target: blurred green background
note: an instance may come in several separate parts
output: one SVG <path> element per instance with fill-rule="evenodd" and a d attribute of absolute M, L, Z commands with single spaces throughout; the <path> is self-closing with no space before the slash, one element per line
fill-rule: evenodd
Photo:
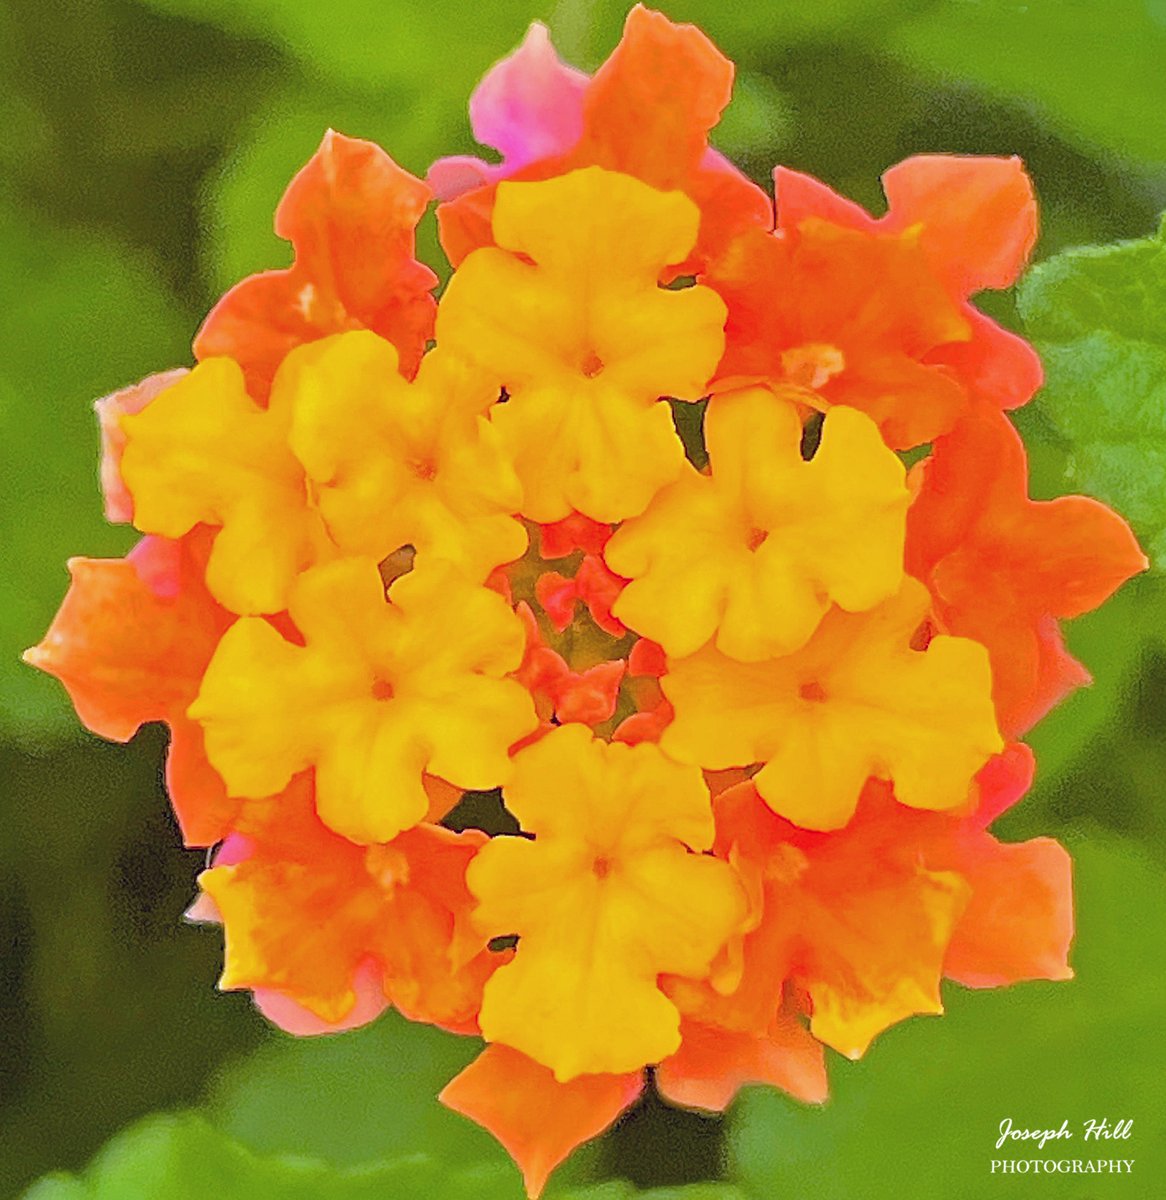
<path fill-rule="evenodd" d="M 248 271 L 287 263 L 287 248 L 270 232 L 274 203 L 328 126 L 377 141 L 418 174 L 438 155 L 473 150 L 464 105 L 475 80 L 541 17 L 566 58 L 592 69 L 616 42 L 625 7 L 610 0 L 427 2 L 420 0 L 4 0 L 0 7 L 0 1003 L 0 1197 L 15 1196 L 44 1171 L 81 1168 L 115 1131 L 156 1110 L 194 1109 L 195 1115 L 141 1126 L 109 1150 L 84 1184 L 62 1175 L 39 1186 L 38 1197 L 519 1196 L 517 1176 L 489 1137 L 438 1107 L 432 1096 L 475 1047 L 390 1018 L 362 1034 L 310 1044 L 272 1034 L 242 996 L 216 994 L 219 934 L 181 921 L 202 856 L 181 850 L 157 777 L 163 738 L 152 728 L 123 748 L 83 734 L 57 685 L 18 663 L 18 651 L 39 639 L 66 587 L 66 556 L 122 554 L 131 539 L 101 521 L 91 399 L 155 370 L 189 362 L 189 340 L 215 296 Z M 1033 734 L 1040 765 L 1036 791 L 1003 825 L 1008 838 L 1053 832 L 1078 856 L 1077 981 L 973 995 L 952 987 L 946 1020 L 914 1020 L 884 1036 L 863 1064 L 832 1064 L 834 1098 L 821 1112 L 752 1090 L 720 1121 L 646 1105 L 557 1176 L 552 1189 L 623 1179 L 585 1194 L 615 1200 L 632 1189 L 721 1180 L 691 1197 L 1151 1196 L 1166 1186 L 1162 1086 L 1166 835 L 1166 596 L 1153 572 L 1070 629 L 1069 642 L 1097 677 Z M 715 140 L 761 181 L 777 161 L 814 173 L 877 210 L 881 170 L 921 151 L 1020 153 L 1034 176 L 1044 215 L 1038 260 L 1073 245 L 1150 235 L 1166 202 L 1166 0 L 772 0 L 680 0 L 662 6 L 672 18 L 694 20 L 738 63 L 738 93 Z M 1166 336 L 1159 326 L 1131 334 L 1150 365 L 1139 374 L 1101 376 L 1090 430 L 1059 418 L 1057 381 L 1020 419 L 1033 451 L 1035 496 L 1071 490 L 1090 458 L 1078 438 L 1138 461 L 1136 485 L 1112 489 L 1155 549 L 1166 514 Z M 1005 1115 L 1024 1125 L 1134 1117 L 1134 1136 L 1112 1154 L 1137 1159 L 1136 1179 L 989 1179 L 996 1128 Z M 1010 295 L 987 302 L 1006 323 L 1019 320 Z M 439 266 L 431 217 L 421 238 L 425 256 Z M 255 1158 L 302 1155 L 332 1167 Z M 1166 278 L 1157 255 L 1157 293 L 1166 312 Z M 420 1151 L 429 1159 L 369 1166 Z"/>

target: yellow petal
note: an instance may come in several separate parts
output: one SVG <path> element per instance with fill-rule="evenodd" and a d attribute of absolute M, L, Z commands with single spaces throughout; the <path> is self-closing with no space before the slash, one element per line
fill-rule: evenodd
<path fill-rule="evenodd" d="M 592 166 L 537 183 L 506 181 L 498 186 L 493 216 L 493 232 L 498 245 L 508 251 L 525 254 L 549 272 L 578 279 L 582 288 L 594 281 L 601 283 L 617 279 L 635 284 L 655 286 L 664 266 L 683 262 L 695 244 L 700 218 L 698 207 L 681 192 L 659 192 L 633 177 Z"/>
<path fill-rule="evenodd" d="M 143 531 L 177 539 L 200 523 L 219 527 L 207 568 L 207 585 L 218 600 L 233 611 L 244 614 L 279 612 L 285 608 L 288 589 L 297 571 L 331 555 L 331 544 L 316 513 L 309 507 L 303 470 L 287 446 L 287 414 L 278 408 L 261 409 L 247 396 L 241 369 L 231 359 L 207 359 L 136 414 L 123 414 L 120 425 L 127 439 L 120 470 L 134 501 L 134 524 Z"/>
<path fill-rule="evenodd" d="M 555 523 L 577 510 L 596 520 L 611 523 L 643 510 L 660 487 L 674 478 L 684 465 L 683 449 L 677 437 L 668 406 L 662 403 L 636 404 L 599 381 L 566 379 L 552 386 L 531 387 L 493 411 L 492 420 L 524 485 L 524 514 L 538 523 Z"/>

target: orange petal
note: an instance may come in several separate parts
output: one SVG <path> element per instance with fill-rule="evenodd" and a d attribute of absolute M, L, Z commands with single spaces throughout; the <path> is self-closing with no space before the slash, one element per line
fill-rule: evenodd
<path fill-rule="evenodd" d="M 1008 745 L 1003 752 L 991 759 L 979 772 L 975 780 L 978 797 L 974 816 L 978 827 L 986 828 L 1003 813 L 1015 805 L 1031 787 L 1035 772 L 1035 756 L 1030 747 L 1019 741 Z"/>
<path fill-rule="evenodd" d="M 572 672 L 561 681 L 555 692 L 555 713 L 559 722 L 579 722 L 593 726 L 610 719 L 615 711 L 620 686 L 626 666 L 622 659 L 597 664 L 580 673 Z"/>
<path fill-rule="evenodd" d="M 873 232 L 877 223 L 861 206 L 837 193 L 826 184 L 810 175 L 780 166 L 773 171 L 776 212 L 776 229 L 781 230 L 795 230 L 807 218 L 820 218 L 840 227 L 865 232 Z"/>
<path fill-rule="evenodd" d="M 597 164 L 626 172 L 631 166 L 640 179 L 664 190 L 677 187 L 698 163 L 706 148 L 708 135 L 731 98 L 734 67 L 694 25 L 676 25 L 661 13 L 637 5 L 629 12 L 620 44 L 597 72 L 585 98 L 585 142 L 591 146 Z M 685 80 L 682 88 L 676 87 L 678 78 Z"/>
<path fill-rule="evenodd" d="M 733 234 L 751 226 L 770 228 L 773 209 L 763 192 L 726 163 L 708 157 L 708 136 L 731 97 L 734 67 L 696 26 L 674 24 L 662 14 L 637 5 L 629 13 L 621 42 L 595 76 L 585 98 L 585 134 L 575 153 L 580 163 L 591 162 L 635 175 L 661 190 L 684 189 L 702 208 L 702 225 L 695 258 L 700 261 L 725 244 Z"/>
<path fill-rule="evenodd" d="M 448 1084 L 438 1097 L 443 1104 L 481 1125 L 497 1138 L 521 1170 L 528 1196 L 538 1197 L 552 1171 L 579 1145 L 602 1133 L 640 1094 L 643 1084 L 641 1074 L 579 1076 L 567 1083 L 556 1083 L 552 1071 L 517 1051 L 500 1044 L 493 1044 Z"/>
<path fill-rule="evenodd" d="M 121 389 L 94 402 L 94 407 L 98 417 L 102 446 L 100 473 L 106 519 L 114 523 L 130 523 L 133 518 L 133 503 L 132 498 L 121 477 L 120 465 L 122 452 L 126 443 L 126 435 L 121 426 L 121 417 L 126 414 L 134 414 L 141 411 L 160 393 L 188 373 L 186 368 L 178 368 L 152 375 L 132 386 Z"/>
<path fill-rule="evenodd" d="M 611 535 L 612 527 L 593 520 L 576 511 L 560 521 L 540 526 L 539 547 L 541 556 L 548 560 L 566 557 L 578 549 L 589 555 L 600 555 Z"/>
<path fill-rule="evenodd" d="M 126 742 L 144 722 L 163 720 L 184 708 L 196 693 L 202 672 L 228 619 L 190 573 L 170 589 L 156 581 L 171 569 L 173 543 L 157 538 L 145 538 L 126 559 L 108 560 L 77 558 L 70 560 L 71 586 L 42 643 L 26 652 L 25 660 L 59 679 L 65 686 L 84 725 L 99 736 Z"/>
<path fill-rule="evenodd" d="M 956 926 L 945 962 L 944 974 L 968 987 L 994 987 L 1029 979 L 1065 980 L 1073 976 L 1066 959 L 1074 931 L 1070 856 L 1065 849 L 1052 839 L 1042 838 L 1008 846 L 985 836 L 964 856 L 957 869 L 973 888 L 970 903 Z"/>
<path fill-rule="evenodd" d="M 601 630 L 617 638 L 622 637 L 627 631 L 623 623 L 613 615 L 612 608 L 628 581 L 617 575 L 608 568 L 602 558 L 597 555 L 590 554 L 585 556 L 576 574 L 575 581 L 579 598 L 585 603 L 592 618 Z"/>
<path fill-rule="evenodd" d="M 367 327 L 396 345 L 404 374 L 413 375 L 432 331 L 436 305 L 431 293 L 437 277 L 414 257 L 416 226 L 432 195 L 427 185 L 401 168 L 375 144 L 328 131 L 314 156 L 291 182 L 276 212 L 275 231 L 293 244 L 296 258 L 292 268 L 253 275 L 228 292 L 212 311 L 194 341 L 198 359 L 222 355 L 234 358 L 244 369 L 252 396 L 265 400 L 276 368 L 293 346 L 344 330 Z"/>
<path fill-rule="evenodd" d="M 689 1020 L 683 1021 L 681 1050 L 657 1066 L 655 1080 L 662 1095 L 676 1105 L 722 1113 L 743 1085 L 764 1083 L 774 1086 L 807 1103 L 823 1103 L 828 1094 L 823 1047 L 796 1018 L 783 1012 L 764 1035 L 739 1032 Z"/>
<path fill-rule="evenodd" d="M 783 983 L 791 980 L 809 994 L 812 1010 L 811 1030 L 819 1040 L 852 1057 L 859 1057 L 877 1033 L 912 1014 L 942 1012 L 939 989 L 944 955 L 955 924 L 967 900 L 968 888 L 955 872 L 924 859 L 917 847 L 936 822 L 951 821 L 928 814 L 899 814 L 883 788 L 869 787 L 859 813 L 846 829 L 827 835 L 803 832 L 770 813 L 751 782 L 721 792 L 714 803 L 718 829 L 717 853 L 760 875 L 763 891 L 759 924 L 744 937 L 742 982 L 730 995 L 707 993 L 701 1006 L 685 1005 L 690 1015 L 759 1034 L 766 1031 L 782 1007 Z M 873 797 L 878 799 L 877 820 L 868 815 Z M 902 830 L 916 830 L 914 845 Z"/>
<path fill-rule="evenodd" d="M 968 341 L 947 344 L 928 355 L 929 364 L 946 366 L 962 380 L 975 396 L 1000 409 L 1013 409 L 1027 402 L 1043 384 L 1043 367 L 1035 348 L 1018 335 L 1006 330 L 970 304 L 964 304 L 960 311 L 970 330 Z"/>
<path fill-rule="evenodd" d="M 493 244 L 492 219 L 496 185 L 491 183 L 485 186 L 476 188 L 438 206 L 437 217 L 440 245 L 454 269 L 475 249 Z M 514 179 L 533 178 L 537 175 L 530 167 L 515 173 Z"/>
<path fill-rule="evenodd" d="M 632 714 L 624 719 L 613 733 L 612 739 L 632 745 L 648 742 L 658 742 L 663 731 L 673 719 L 674 710 L 668 702 L 662 700 L 655 708 Z"/>
<path fill-rule="evenodd" d="M 201 581 L 201 533 L 179 542 L 148 536 L 123 560 L 72 560 L 73 584 L 43 643 L 26 654 L 27 660 L 59 678 L 65 685 L 83 723 L 99 735 L 120 741 L 128 740 L 142 723 L 164 719 L 172 729 L 166 768 L 167 789 L 187 846 L 208 846 L 225 837 L 240 803 L 228 797 L 222 780 L 206 759 L 201 730 L 185 717 L 185 709 L 197 691 L 202 672 L 230 618 L 210 597 Z"/>
<path fill-rule="evenodd" d="M 728 306 L 725 353 L 717 372 L 719 378 L 764 378 L 776 384 L 803 381 L 801 365 L 810 349 L 831 363 L 820 384 L 818 405 L 844 404 L 866 412 L 878 422 L 888 443 L 898 449 L 922 443 L 949 429 L 969 401 L 960 380 L 931 358 L 952 343 L 963 344 L 971 334 L 960 301 L 945 292 L 915 237 L 872 233 L 812 216 L 777 236 L 753 229 L 740 236 L 701 279 L 720 294 Z"/>
<path fill-rule="evenodd" d="M 810 316 L 781 329 L 778 358 L 795 358 L 814 347 L 837 351 L 841 365 L 836 383 L 822 392 L 831 402 L 851 404 L 877 416 L 891 445 L 902 448 L 924 442 L 949 429 L 973 397 L 1007 410 L 1027 402 L 1041 384 L 1041 366 L 1033 348 L 966 303 L 972 292 L 1011 285 L 1026 260 L 1036 235 L 1036 207 L 1032 187 L 1018 159 L 919 155 L 895 166 L 883 176 L 891 210 L 878 220 L 816 179 L 782 167 L 774 173 L 778 226 L 785 249 L 765 248 L 765 239 L 752 234 L 733 244 L 713 267 L 714 286 L 729 288 L 730 317 L 723 377 L 774 378 L 772 318 L 764 310 L 780 306 L 783 287 Z M 740 277 L 767 272 L 761 261 L 794 252 L 802 233 L 820 224 L 835 231 L 838 252 L 791 288 L 788 270 L 767 269 L 774 285 L 741 295 Z M 857 247 L 866 245 L 865 253 L 897 242 L 912 249 L 918 261 L 910 275 L 897 266 L 891 283 L 890 260 L 865 284 Z M 844 314 L 856 285 L 868 295 L 864 320 L 878 336 L 864 344 L 844 322 L 812 316 L 817 298 Z M 913 348 L 902 335 L 924 331 L 944 311 L 961 331 Z M 895 354 L 915 360 L 913 376 Z M 886 314 L 895 314 L 894 329 L 887 328 Z M 944 298 L 942 305 L 927 295 L 928 289 Z M 870 314 L 883 314 L 882 330 Z M 771 331 L 758 337 L 767 320 Z M 943 382 L 955 387 L 944 396 Z"/>
<path fill-rule="evenodd" d="M 354 979 L 355 1003 L 347 1016 L 336 1022 L 327 1022 L 278 991 L 258 988 L 253 994 L 254 1003 L 265 1018 L 287 1033 L 297 1036 L 314 1036 L 337 1033 L 362 1027 L 378 1017 L 390 1006 L 383 992 L 380 969 L 371 959 L 358 966 Z"/>
<path fill-rule="evenodd" d="M 176 710 L 169 718 L 171 733 L 166 763 L 166 789 L 187 846 L 210 846 L 226 837 L 242 803 L 239 799 L 228 796 L 224 782 L 207 760 L 201 727 Z"/>
<path fill-rule="evenodd" d="M 1037 236 L 1037 206 L 1032 184 L 1019 158 L 942 155 L 919 155 L 907 159 L 883 173 L 883 187 L 889 203 L 888 227 L 897 230 L 921 225 L 920 238 L 936 269 L 961 296 L 981 290 L 1005 288 L 1013 284 L 1029 257 Z"/>

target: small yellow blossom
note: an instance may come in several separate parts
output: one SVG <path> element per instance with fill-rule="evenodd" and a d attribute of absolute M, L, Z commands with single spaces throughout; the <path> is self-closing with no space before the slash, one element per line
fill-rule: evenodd
<path fill-rule="evenodd" d="M 286 404 L 291 411 L 290 446 L 306 470 L 316 502 L 334 540 L 346 554 L 383 558 L 403 545 L 413 546 L 422 565 L 432 558 L 454 563 L 479 582 L 495 567 L 520 557 L 528 545 L 525 532 L 517 518 L 523 492 L 495 431 L 481 414 L 498 395 L 445 356 L 428 355 L 415 382 L 407 381 L 398 371 L 398 354 L 390 343 L 368 331 L 353 331 L 310 343 L 291 352 L 276 377 L 272 404 Z"/>
<path fill-rule="evenodd" d="M 496 246 L 475 250 L 460 266 L 443 297 L 437 324 L 438 347 L 464 357 L 509 394 L 507 402 L 494 408 L 491 418 L 509 449 L 525 491 L 524 515 L 542 523 L 558 521 L 575 509 L 606 523 L 642 512 L 658 488 L 676 477 L 685 460 L 664 397 L 699 400 L 723 350 L 724 302 L 702 285 L 673 291 L 659 286 L 666 267 L 684 261 L 696 241 L 700 211 L 680 192 L 660 192 L 631 177 L 590 166 L 544 182 L 505 182 L 499 186 L 492 220 Z"/>
<path fill-rule="evenodd" d="M 208 756 L 235 796 L 260 797 L 277 794 L 299 771 L 315 768 L 318 816 L 335 831 L 357 842 L 386 842 L 424 818 L 429 802 L 421 778 L 426 772 L 463 788 L 489 789 L 504 783 L 510 772 L 509 747 L 534 729 L 538 721 L 529 692 L 505 675 L 519 667 L 525 645 L 522 624 L 500 596 L 448 570 L 414 570 L 394 582 L 387 600 L 376 563 L 365 559 L 344 559 L 309 570 L 296 579 L 288 610 L 305 643 L 288 642 L 266 619 L 243 618 L 227 631 L 213 657 L 190 715 L 203 725 Z"/>
<path fill-rule="evenodd" d="M 737 663 L 710 645 L 689 658 L 671 661 L 660 686 L 675 709 L 675 719 L 662 735 L 661 746 L 670 756 L 714 770 L 763 763 L 753 782 L 773 811 L 808 829 L 831 830 L 847 825 L 868 777 L 891 780 L 898 800 L 909 807 L 939 810 L 956 809 L 967 801 L 971 778 L 1003 746 L 994 715 L 987 651 L 972 640 L 939 635 L 923 650 L 912 649 L 912 640 L 929 610 L 929 595 L 920 583 L 907 577 L 897 595 L 869 613 L 854 615 L 834 609 L 807 645 L 791 656 L 754 663 Z"/>
<path fill-rule="evenodd" d="M 618 529 L 604 552 L 610 568 L 630 581 L 612 610 L 619 619 L 675 656 L 691 655 L 715 634 L 716 647 L 731 658 L 753 662 L 797 651 L 807 641 L 833 601 L 851 613 L 868 609 L 895 593 L 902 579 L 907 495 L 902 464 L 885 445 L 873 420 L 856 410 L 839 406 L 825 416 L 820 444 L 810 462 L 801 457 L 802 423 L 794 403 L 759 387 L 714 397 L 705 421 L 712 475 L 689 470 L 659 493 L 644 514 Z"/>
<path fill-rule="evenodd" d="M 656 985 L 660 973 L 703 979 L 716 953 L 744 919 L 747 906 L 743 890 L 728 864 L 696 852 L 712 847 L 714 828 L 709 795 L 698 770 L 668 761 L 654 744 L 631 746 L 597 740 L 586 726 L 568 723 L 516 755 L 514 777 L 504 790 L 506 804 L 533 838 L 505 837 L 490 841 L 470 864 L 467 883 L 480 902 L 475 919 L 485 935 L 519 934 L 517 957 L 494 974 L 485 989 L 480 1021 L 485 1038 L 510 1045 L 549 1066 L 561 1082 L 579 1075 L 632 1071 L 675 1052 L 680 1042 L 678 1011 Z"/>
<path fill-rule="evenodd" d="M 120 470 L 133 500 L 134 525 L 141 531 L 178 539 L 200 523 L 218 527 L 207 568 L 207 588 L 224 606 L 240 614 L 276 613 L 286 608 L 288 589 L 297 572 L 336 552 L 317 513 L 309 506 L 303 468 L 287 444 L 291 412 L 282 402 L 263 409 L 247 395 L 242 370 L 232 359 L 216 358 L 204 361 L 157 396 L 139 413 L 122 415 L 121 424 L 126 440 Z"/>

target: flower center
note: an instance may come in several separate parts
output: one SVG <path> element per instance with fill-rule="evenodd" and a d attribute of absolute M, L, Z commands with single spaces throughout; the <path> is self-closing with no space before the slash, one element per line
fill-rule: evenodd
<path fill-rule="evenodd" d="M 600 374 L 604 368 L 604 364 L 597 354 L 592 350 L 587 356 L 582 365 L 582 372 L 588 378 L 593 378 Z"/>
<path fill-rule="evenodd" d="M 394 695 L 393 687 L 389 681 L 381 679 L 377 679 L 373 684 L 372 689 L 372 695 L 375 700 L 380 701 L 389 700 L 393 699 Z"/>
<path fill-rule="evenodd" d="M 815 681 L 811 681 L 802 684 L 799 690 L 799 694 L 802 699 L 809 702 L 818 703 L 825 701 L 827 698 L 825 690 L 819 682 Z"/>
<path fill-rule="evenodd" d="M 746 540 L 746 544 L 749 551 L 754 552 L 765 542 L 768 536 L 768 531 L 755 527 L 750 531 Z"/>

